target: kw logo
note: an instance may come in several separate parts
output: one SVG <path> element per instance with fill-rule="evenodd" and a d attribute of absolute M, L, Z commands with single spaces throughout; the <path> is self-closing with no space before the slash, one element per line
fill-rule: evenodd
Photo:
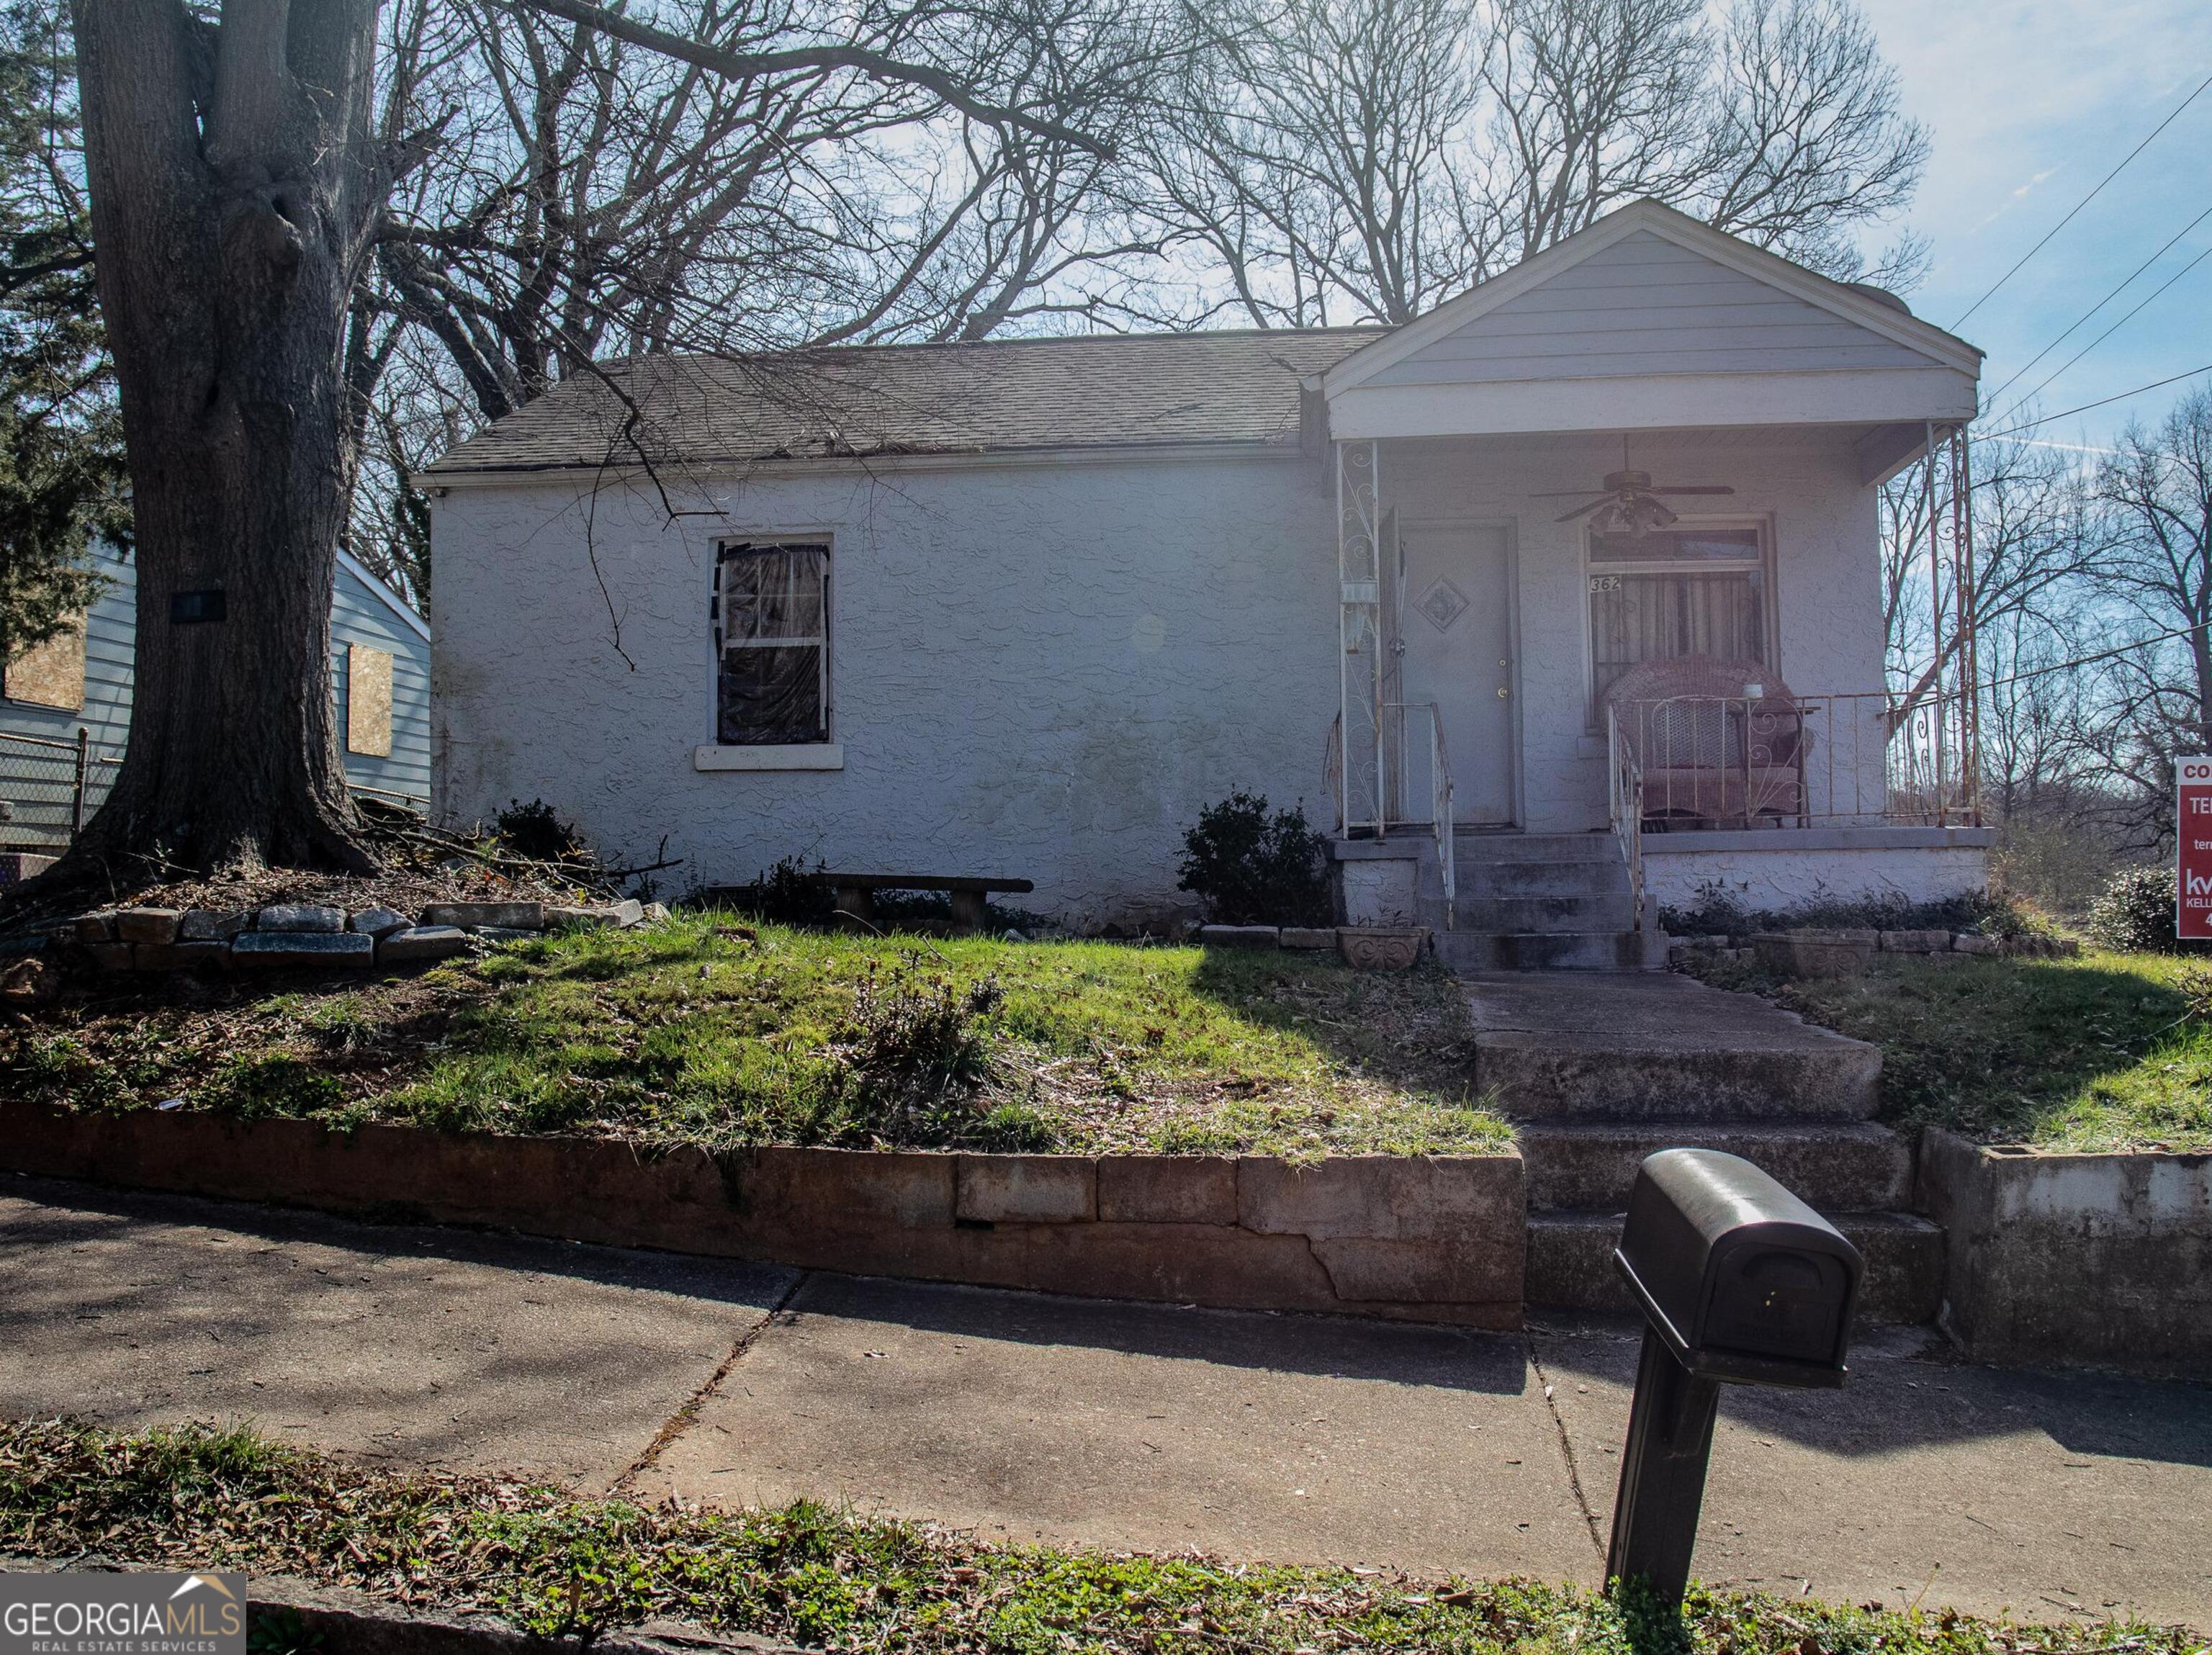
<path fill-rule="evenodd" d="M 2185 894 L 2191 897 L 2212 896 L 2212 875 L 2192 869 L 2185 871 Z"/>

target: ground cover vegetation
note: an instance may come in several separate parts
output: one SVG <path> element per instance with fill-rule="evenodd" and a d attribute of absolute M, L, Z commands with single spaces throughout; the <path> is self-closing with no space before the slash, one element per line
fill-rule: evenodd
<path fill-rule="evenodd" d="M 243 1116 L 302 1115 L 343 1125 L 386 1120 L 444 1129 L 615 1137 L 647 1144 L 805 1144 L 1270 1154 L 1482 1152 L 1510 1141 L 1510 1129 L 1474 1094 L 1463 998 L 1443 973 L 1357 973 L 1328 958 L 1110 943 L 855 936 L 775 925 L 705 909 L 648 928 L 556 933 L 396 981 L 261 987 L 246 979 L 81 988 L 44 1013 L 0 1029 L 0 1086 L 15 1096 L 76 1108 L 127 1109 L 165 1103 Z"/>
<path fill-rule="evenodd" d="M 836 1649 L 1035 1655 L 1083 1651 L 1179 1655 L 1230 1649 L 1260 1655 L 1359 1650 L 1656 1655 L 2204 1655 L 2204 1640 L 2186 1629 L 2120 1622 L 2027 1627 L 1901 1603 L 1852 1606 L 1693 1589 L 1680 1618 L 1661 1616 L 1630 1594 L 1620 1606 L 1585 1589 L 1525 1581 L 1430 1581 L 1367 1567 L 1301 1567 L 987 1543 L 930 1525 L 865 1518 L 803 1502 L 779 1509 L 723 1512 L 586 1499 L 504 1479 L 365 1470 L 278 1444 L 246 1428 L 191 1426 L 122 1435 L 69 1421 L 0 1422 L 0 1549 L 26 1557 L 76 1557 L 90 1551 L 140 1564 L 284 1573 L 413 1606 L 484 1612 L 538 1634 L 571 1634 L 662 1618 Z"/>
<path fill-rule="evenodd" d="M 2138 1148 L 2212 1149 L 2212 968 L 2172 955 L 2094 952 L 2063 961 L 1879 955 L 1863 976 L 1783 982 L 1750 961 L 1698 965 L 1698 974 L 1721 986 L 1759 991 L 1818 1023 L 1882 1047 L 1882 1118 L 1897 1125 L 1944 1125 L 1978 1141 L 2081 1149 Z"/>

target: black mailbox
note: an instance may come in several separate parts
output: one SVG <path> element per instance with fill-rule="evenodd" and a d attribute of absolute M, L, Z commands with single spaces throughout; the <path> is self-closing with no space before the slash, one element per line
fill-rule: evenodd
<path fill-rule="evenodd" d="M 1688 1371 L 1718 1380 L 1806 1386 L 1838 1386 L 1844 1382 L 1852 1315 L 1863 1266 L 1857 1251 L 1833 1226 L 1761 1169 L 1739 1157 L 1716 1151 L 1674 1149 L 1648 1156 L 1639 1170 L 1615 1259 L 1652 1328 Z"/>
<path fill-rule="evenodd" d="M 1863 1264 L 1854 1246 L 1828 1222 L 1762 1170 L 1737 1155 L 1683 1148 L 1652 1154 L 1640 1166 L 1615 1260 L 1647 1318 L 1607 1560 L 1608 1579 L 1642 1579 L 1662 1601 L 1678 1605 L 1686 1585 L 1722 1382 L 1832 1387 L 1844 1384 L 1852 1316 Z"/>

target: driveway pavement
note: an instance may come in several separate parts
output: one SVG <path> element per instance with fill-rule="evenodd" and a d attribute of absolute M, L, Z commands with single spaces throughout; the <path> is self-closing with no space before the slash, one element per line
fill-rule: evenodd
<path fill-rule="evenodd" d="M 1497 1336 L 1337 1319 L 1106 1303 L 813 1274 L 442 1229 L 362 1226 L 302 1213 L 0 1178 L 0 1409 L 14 1416 L 72 1411 L 115 1424 L 251 1417 L 281 1437 L 395 1463 L 529 1471 L 574 1486 L 738 1504 L 810 1494 L 1018 1538 L 1596 1581 L 1635 1361 L 1633 1330 L 1598 1325 Z M 2008 1372 L 1948 1362 L 1917 1333 L 1863 1340 L 1844 1393 L 1728 1392 L 1696 1566 L 1705 1579 L 1856 1601 L 1911 1601 L 2047 1619 L 2118 1613 L 2212 1625 L 2212 1389 L 2093 1375 Z"/>

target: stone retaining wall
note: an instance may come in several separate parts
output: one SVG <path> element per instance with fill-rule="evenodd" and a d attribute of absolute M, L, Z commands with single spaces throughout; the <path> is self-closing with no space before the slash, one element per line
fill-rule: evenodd
<path fill-rule="evenodd" d="M 1517 1151 L 1469 1157 L 1344 1157 L 1300 1166 L 1266 1157 L 1008 1155 L 767 1148 L 712 1155 L 692 1147 L 656 1155 L 603 1141 L 443 1133 L 375 1125 L 348 1133 L 284 1118 L 250 1123 L 191 1112 L 86 1114 L 0 1103 L 0 1165 L 17 1172 L 411 1220 L 481 1224 L 582 1241 L 775 1262 L 855 1273 L 1228 1307 L 1332 1312 L 1498 1329 L 1520 1326 L 1526 1243 L 1523 1168 Z"/>
<path fill-rule="evenodd" d="M 52 934 L 69 956 L 100 970 L 152 972 L 258 967 L 388 967 L 443 960 L 517 938 L 578 926 L 630 928 L 667 916 L 665 906 L 629 900 L 600 906 L 559 906 L 536 900 L 454 901 L 430 905 L 412 917 L 383 906 L 356 911 L 328 905 L 291 903 L 230 911 L 143 907 L 103 910 L 63 921 Z"/>
<path fill-rule="evenodd" d="M 2015 1146 L 1979 1147 L 1946 1130 L 1932 1127 L 1923 1135 L 1918 1173 L 1921 1209 L 1949 1229 L 1950 1241 L 1941 1325 L 1975 1359 L 2002 1362 L 2079 1361 L 2197 1378 L 2212 1378 L 2212 1155 L 2144 1151 L 2105 1154 L 2051 1152 Z"/>

